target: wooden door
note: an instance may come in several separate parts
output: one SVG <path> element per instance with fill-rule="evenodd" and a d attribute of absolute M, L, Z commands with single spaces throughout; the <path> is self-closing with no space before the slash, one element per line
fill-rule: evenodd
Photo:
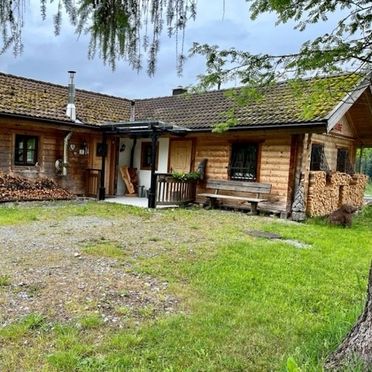
<path fill-rule="evenodd" d="M 187 173 L 191 171 L 192 155 L 192 150 L 193 146 L 192 140 L 170 140 L 170 149 L 169 172 L 183 172 Z"/>
<path fill-rule="evenodd" d="M 114 195 L 115 175 L 115 155 L 117 151 L 117 147 L 114 139 L 107 139 L 106 143 L 107 147 L 107 151 L 105 159 L 105 183 L 106 195 Z M 96 171 L 92 173 L 96 176 L 98 175 L 97 170 L 100 170 L 102 166 L 102 158 L 99 152 L 98 147 L 102 144 L 102 140 L 99 136 L 98 138 L 93 138 L 92 143 L 90 150 L 90 164 L 89 168 Z M 95 193 L 95 189 L 92 185 L 88 187 L 91 188 L 90 193 Z M 97 187 L 100 186 L 98 177 L 97 179 L 96 177 Z"/>

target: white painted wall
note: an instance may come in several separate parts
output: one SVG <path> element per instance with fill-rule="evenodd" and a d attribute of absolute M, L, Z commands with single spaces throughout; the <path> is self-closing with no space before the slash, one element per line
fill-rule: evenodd
<path fill-rule="evenodd" d="M 128 138 L 121 138 L 120 140 L 120 144 L 119 149 L 124 143 L 125 147 L 125 151 L 121 152 L 119 152 L 119 163 L 117 183 L 117 195 L 124 195 L 125 189 L 125 185 L 120 172 L 120 167 L 125 165 L 129 167 L 130 159 L 130 155 L 133 142 L 133 140 Z"/>
<path fill-rule="evenodd" d="M 120 146 L 124 143 L 126 147 L 124 152 L 119 152 L 119 169 L 117 191 L 117 195 L 124 195 L 125 191 L 125 186 L 120 173 L 120 167 L 124 165 L 129 166 L 130 160 L 130 154 L 133 142 L 133 139 L 124 138 L 120 140 Z M 141 142 L 150 142 L 150 139 L 139 139 L 138 138 L 134 155 L 134 167 L 138 169 L 139 186 L 145 186 L 145 189 L 149 189 L 151 180 L 151 171 L 147 170 L 140 170 L 141 152 Z M 159 147 L 158 166 L 157 173 L 167 173 L 168 169 L 169 140 L 170 138 L 159 138 Z"/>

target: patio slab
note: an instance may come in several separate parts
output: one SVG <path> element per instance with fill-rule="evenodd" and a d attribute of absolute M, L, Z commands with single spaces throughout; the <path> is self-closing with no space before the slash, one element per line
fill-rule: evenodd
<path fill-rule="evenodd" d="M 114 203 L 125 205 L 134 206 L 142 208 L 148 208 L 148 199 L 145 197 L 134 197 L 118 196 L 116 197 L 107 198 L 106 197 L 105 202 Z M 156 207 L 159 208 L 175 208 L 179 206 L 175 205 L 160 205 Z"/>

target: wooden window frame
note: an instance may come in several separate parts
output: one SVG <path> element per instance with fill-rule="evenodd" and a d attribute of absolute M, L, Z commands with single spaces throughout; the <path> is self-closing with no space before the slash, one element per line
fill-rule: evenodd
<path fill-rule="evenodd" d="M 14 154 L 14 164 L 18 166 L 34 166 L 38 163 L 39 137 L 34 135 L 29 135 L 17 134 L 15 135 Z M 27 154 L 29 149 L 27 149 L 27 142 L 32 139 L 35 140 L 35 147 L 30 151 L 33 151 L 33 157 L 32 161 L 28 161 L 27 158 Z M 17 160 L 19 157 L 19 153 L 22 149 L 22 153 L 22 160 Z M 23 144 L 21 149 L 20 149 L 19 144 L 21 143 Z"/>
<path fill-rule="evenodd" d="M 151 160 L 152 142 L 147 141 L 145 141 L 141 143 L 141 153 L 140 166 L 140 170 L 151 170 L 151 162 L 150 160 L 149 164 L 145 161 L 148 156 L 148 154 L 146 157 L 146 152 L 149 151 L 150 153 L 150 158 Z M 159 149 L 159 143 L 157 143 L 156 150 L 156 157 L 155 161 L 156 165 L 155 169 L 158 170 Z"/>
<path fill-rule="evenodd" d="M 261 156 L 260 155 L 260 151 L 261 145 L 257 142 L 232 142 L 231 145 L 230 158 L 228 170 L 228 178 L 231 180 L 237 180 L 247 182 L 258 182 L 259 176 L 259 164 Z M 249 177 L 239 176 L 233 174 L 233 168 L 237 168 L 233 166 L 234 151 L 238 151 L 243 148 L 250 146 L 255 147 L 255 168 L 251 167 L 242 169 L 242 170 L 246 169 L 253 174 L 253 177 Z M 243 160 L 246 161 L 247 159 Z"/>

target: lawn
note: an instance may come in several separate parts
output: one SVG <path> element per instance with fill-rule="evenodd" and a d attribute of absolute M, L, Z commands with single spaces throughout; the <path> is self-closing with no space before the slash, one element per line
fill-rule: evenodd
<path fill-rule="evenodd" d="M 365 195 L 371 195 L 372 197 L 372 182 L 369 182 L 367 185 L 365 192 Z"/>
<path fill-rule="evenodd" d="M 372 207 L 367 208 L 356 217 L 352 228 L 329 227 L 323 220 L 312 220 L 304 224 L 231 212 L 190 209 L 151 211 L 101 203 L 60 203 L 47 206 L 0 208 L 0 283 L 0 310 L 9 311 L 12 321 L 5 321 L 0 331 L 0 370 L 55 371 L 103 371 L 140 370 L 194 371 L 239 370 L 265 371 L 270 370 L 295 370 L 294 364 L 305 370 L 321 370 L 324 359 L 349 330 L 361 311 L 365 300 L 368 271 L 372 253 Z M 73 304 L 63 298 L 59 304 L 63 317 L 50 304 L 63 294 L 63 287 L 55 291 L 48 308 L 38 307 L 45 300 L 48 277 L 55 281 L 53 270 L 62 270 L 65 282 L 74 285 L 74 274 L 84 284 L 80 292 L 73 292 L 74 297 L 88 289 L 92 300 L 87 306 L 79 296 Z M 16 315 L 7 300 L 22 301 L 17 296 L 24 291 L 19 280 L 31 281 L 37 272 L 39 287 L 34 291 L 28 309 Z M 97 267 L 103 272 L 102 281 L 114 271 L 116 275 L 109 284 L 112 292 L 121 290 L 121 297 L 112 296 L 111 308 L 103 309 L 100 302 L 101 293 L 94 289 L 102 284 L 95 278 Z M 271 239 L 251 236 L 251 230 L 280 234 L 284 239 Z M 115 314 L 115 322 L 107 321 L 101 313 Z M 136 302 L 128 301 L 134 293 L 143 300 Z M 33 245 L 28 245 L 26 235 L 35 236 Z M 123 294 L 126 285 L 131 287 Z"/>

